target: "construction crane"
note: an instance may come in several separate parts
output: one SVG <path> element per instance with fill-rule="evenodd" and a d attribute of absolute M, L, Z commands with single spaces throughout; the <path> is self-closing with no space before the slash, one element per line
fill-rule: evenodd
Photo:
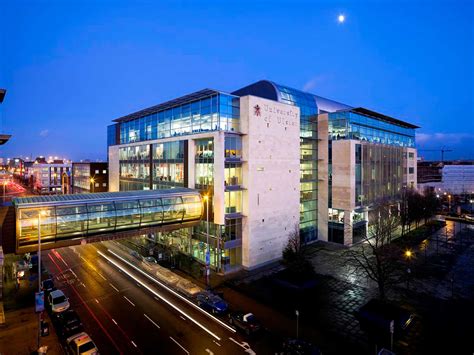
<path fill-rule="evenodd" d="M 444 153 L 446 152 L 450 152 L 454 151 L 452 149 L 448 149 L 448 148 L 444 146 L 439 149 L 418 149 L 418 151 L 436 151 L 434 152 L 440 151 L 441 153 L 441 162 L 444 163 Z"/>

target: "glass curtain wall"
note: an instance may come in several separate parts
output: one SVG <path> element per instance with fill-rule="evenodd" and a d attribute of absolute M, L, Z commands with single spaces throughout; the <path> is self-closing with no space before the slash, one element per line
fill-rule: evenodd
<path fill-rule="evenodd" d="M 197 133 L 202 132 L 219 130 L 239 132 L 240 102 L 239 98 L 232 95 L 217 93 L 202 99 L 180 105 L 132 120 L 119 123 L 120 127 L 120 144 L 125 144 L 137 142 Z M 114 143 L 112 127 L 109 134 L 109 144 Z"/>
<path fill-rule="evenodd" d="M 415 147 L 415 129 L 405 127 L 389 122 L 351 112 L 336 112 L 329 114 L 329 140 L 350 139 L 354 139 L 376 143 L 406 147 Z"/>
<path fill-rule="evenodd" d="M 398 198 L 402 188 L 403 182 L 403 172 L 402 168 L 403 154 L 403 148 L 394 146 L 362 144 L 362 161 L 361 165 L 362 183 L 362 199 L 365 206 L 376 202 L 380 199 L 393 199 Z"/>
<path fill-rule="evenodd" d="M 145 190 L 150 189 L 150 145 L 147 144 L 141 145 L 119 148 L 119 164 L 120 174 L 119 179 L 120 191 L 141 190 Z"/>
<path fill-rule="evenodd" d="M 173 142 L 158 143 L 152 145 L 153 170 L 153 189 L 165 189 L 175 187 L 184 187 L 184 141 L 175 141 Z"/>
<path fill-rule="evenodd" d="M 209 191 L 210 187 L 214 185 L 213 177 L 214 161 L 214 148 L 213 139 L 205 139 L 195 140 L 195 148 L 196 152 L 195 159 L 195 187 L 200 190 Z"/>
<path fill-rule="evenodd" d="M 300 180 L 301 184 L 300 217 L 300 229 L 302 238 L 306 241 L 317 240 L 317 181 L 318 177 L 317 170 L 317 161 L 318 157 L 317 146 L 317 118 L 318 110 L 314 95 L 287 87 L 275 84 L 280 93 L 280 101 L 300 108 Z"/>

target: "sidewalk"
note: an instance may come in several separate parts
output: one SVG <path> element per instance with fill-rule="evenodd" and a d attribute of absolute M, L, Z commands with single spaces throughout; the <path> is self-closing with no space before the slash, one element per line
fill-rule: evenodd
<path fill-rule="evenodd" d="M 0 329 L 0 355 L 29 354 L 37 350 L 38 318 L 34 311 L 33 307 L 26 308 L 5 312 L 6 321 L 6 325 Z M 48 345 L 48 350 L 47 354 L 64 354 L 57 336 L 47 313 L 45 311 L 45 319 L 49 324 L 50 335 L 40 338 L 40 346 Z"/>

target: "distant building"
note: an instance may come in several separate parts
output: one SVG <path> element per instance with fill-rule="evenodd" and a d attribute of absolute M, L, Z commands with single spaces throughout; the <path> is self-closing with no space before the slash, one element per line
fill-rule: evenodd
<path fill-rule="evenodd" d="M 29 168 L 30 179 L 30 183 L 36 193 L 45 194 L 66 194 L 71 193 L 71 173 L 72 167 L 71 163 L 60 160 L 54 160 L 49 162 L 43 157 L 38 157 Z"/>
<path fill-rule="evenodd" d="M 87 193 L 108 192 L 108 162 L 74 162 L 72 165 L 72 193 Z"/>
<path fill-rule="evenodd" d="M 438 162 L 440 161 L 427 162 L 418 162 L 418 177 L 419 189 L 422 191 L 433 191 L 438 194 L 447 192 L 446 193 L 454 195 L 469 195 L 474 194 L 474 161 L 454 161 Z"/>

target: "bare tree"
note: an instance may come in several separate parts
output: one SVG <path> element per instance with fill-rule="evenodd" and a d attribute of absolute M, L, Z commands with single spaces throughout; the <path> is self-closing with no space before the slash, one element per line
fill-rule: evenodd
<path fill-rule="evenodd" d="M 399 264 L 402 253 L 399 248 L 391 243 L 392 236 L 400 223 L 400 218 L 396 213 L 392 211 L 388 202 L 378 204 L 372 208 L 369 214 L 369 229 L 364 237 L 362 243 L 351 248 L 345 252 L 345 260 L 353 269 L 355 273 L 362 273 L 377 284 L 380 298 L 385 300 L 387 291 L 395 284 L 399 282 L 401 274 Z"/>
<path fill-rule="evenodd" d="M 301 240 L 299 224 L 295 224 L 293 229 L 290 232 L 288 236 L 288 241 L 282 253 L 283 260 L 283 264 L 285 264 L 289 270 L 301 276 L 306 276 L 314 273 L 314 269 L 310 259 L 309 253 L 305 243 Z"/>

